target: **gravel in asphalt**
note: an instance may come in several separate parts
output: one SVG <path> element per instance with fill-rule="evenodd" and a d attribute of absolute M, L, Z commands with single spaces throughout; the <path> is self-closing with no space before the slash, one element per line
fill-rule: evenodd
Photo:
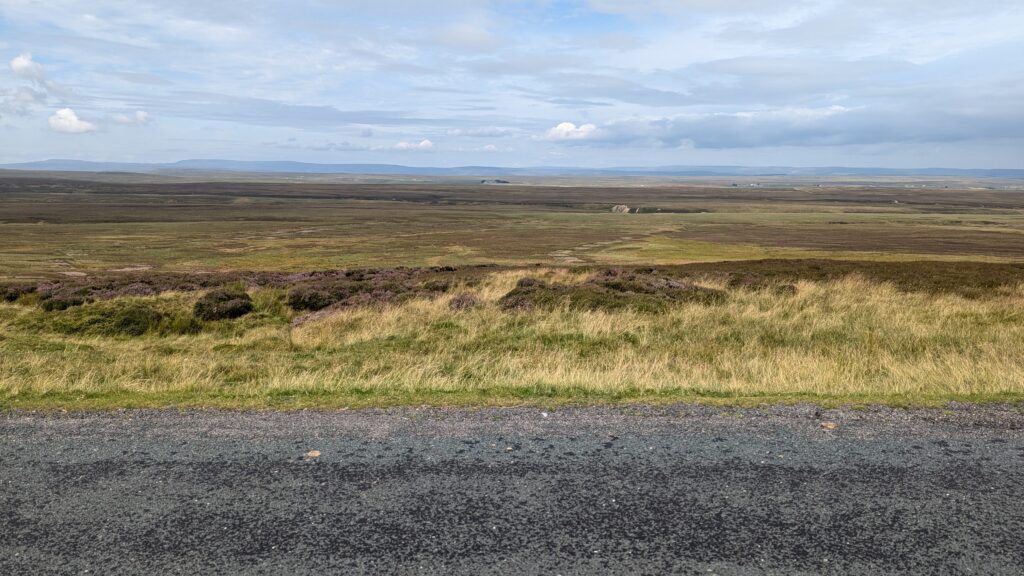
<path fill-rule="evenodd" d="M 133 411 L 73 414 L 8 413 L 0 415 L 0 574 L 597 574 L 1022 574 L 1024 563 L 1024 411 L 1010 406 L 954 406 L 947 410 L 820 410 L 812 406 L 741 409 L 681 405 L 574 408 L 402 409 L 326 412 Z"/>

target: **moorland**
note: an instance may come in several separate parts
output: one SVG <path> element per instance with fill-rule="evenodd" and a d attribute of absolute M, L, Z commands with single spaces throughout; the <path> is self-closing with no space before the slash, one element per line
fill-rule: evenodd
<path fill-rule="evenodd" d="M 406 178 L 189 174 L 169 175 L 8 172 L 0 180 L 0 404 L 24 408 L 106 408 L 139 406 L 334 407 L 403 404 L 494 404 L 656 401 L 940 404 L 951 400 L 1020 402 L 1024 391 L 1024 184 L 1010 180 L 818 178 L 667 179 L 525 179 L 505 184 L 482 178 Z"/>

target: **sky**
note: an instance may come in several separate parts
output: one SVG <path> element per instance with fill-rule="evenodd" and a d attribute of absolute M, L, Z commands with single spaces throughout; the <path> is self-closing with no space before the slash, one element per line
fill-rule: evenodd
<path fill-rule="evenodd" d="M 0 163 L 66 158 L 101 161 L 162 162 L 193 158 L 451 166 L 469 165 L 602 167 L 712 165 L 1024 168 L 1024 1 L 1015 0 L 793 0 L 784 3 L 755 0 L 516 0 L 230 1 L 0 0 Z"/>

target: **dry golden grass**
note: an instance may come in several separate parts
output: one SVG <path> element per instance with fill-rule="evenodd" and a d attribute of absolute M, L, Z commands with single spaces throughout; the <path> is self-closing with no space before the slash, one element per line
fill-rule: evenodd
<path fill-rule="evenodd" d="M 26 320 L 38 311 L 14 305 L 0 305 L 0 400 L 9 406 L 78 406 L 201 405 L 238 407 L 376 405 L 396 403 L 495 403 L 675 399 L 739 399 L 922 403 L 959 399 L 1021 400 L 1024 393 L 1024 288 L 1007 289 L 983 299 L 899 292 L 893 287 L 854 278 L 828 283 L 799 283 L 796 296 L 782 296 L 769 292 L 730 291 L 727 303 L 716 305 L 679 305 L 660 315 L 623 311 L 610 312 L 561 309 L 510 315 L 495 303 L 526 272 L 497 272 L 470 289 L 483 303 L 470 311 L 451 312 L 446 297 L 387 308 L 355 308 L 291 329 L 287 317 L 264 314 L 261 320 L 227 322 L 196 335 L 133 338 L 75 337 L 34 330 Z M 581 276 L 566 270 L 531 271 L 558 281 L 578 281 Z M 256 297 L 265 309 L 273 299 L 265 294 Z"/>

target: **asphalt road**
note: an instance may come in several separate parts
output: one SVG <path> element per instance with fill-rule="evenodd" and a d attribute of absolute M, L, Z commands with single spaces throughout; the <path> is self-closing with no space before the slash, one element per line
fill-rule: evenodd
<path fill-rule="evenodd" d="M 15 412 L 0 415 L 0 574 L 432 574 L 1021 574 L 1024 566 L 1024 411 L 1010 407 L 962 407 L 944 411 L 824 411 L 807 406 L 750 410 L 674 406 L 564 409 L 547 414 L 531 408 L 477 410 L 427 409 L 317 413 L 260 413 L 137 411 L 102 414 L 45 415 Z"/>

